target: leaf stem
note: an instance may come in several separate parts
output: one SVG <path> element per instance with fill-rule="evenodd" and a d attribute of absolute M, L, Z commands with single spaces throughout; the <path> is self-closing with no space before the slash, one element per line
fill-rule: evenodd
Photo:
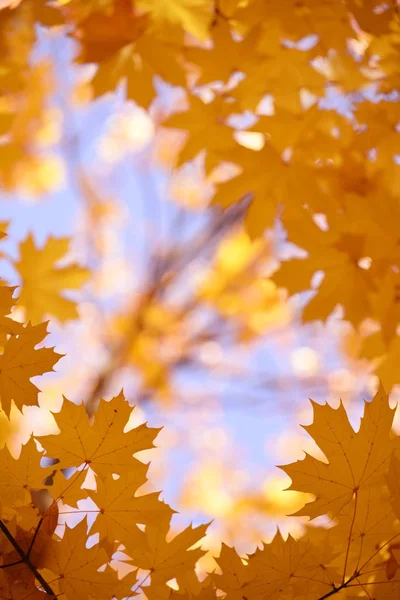
<path fill-rule="evenodd" d="M 42 515 L 37 525 L 33 536 L 27 553 L 27 557 L 29 558 L 35 541 L 38 534 L 40 528 L 43 522 L 44 518 Z"/>

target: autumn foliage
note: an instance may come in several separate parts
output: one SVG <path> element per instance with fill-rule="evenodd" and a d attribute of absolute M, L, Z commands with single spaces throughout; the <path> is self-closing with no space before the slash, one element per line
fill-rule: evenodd
<path fill-rule="evenodd" d="M 95 599 L 128 598 L 142 591 L 149 599 L 189 597 L 209 599 L 223 593 L 228 598 L 327 598 L 336 593 L 349 598 L 361 593 L 368 598 L 396 598 L 400 591 L 398 577 L 400 508 L 398 482 L 400 471 L 400 437 L 392 432 L 393 411 L 385 393 L 381 387 L 372 402 L 366 404 L 359 431 L 352 429 L 342 403 L 337 409 L 314 404 L 314 420 L 306 429 L 322 451 L 319 459 L 307 454 L 303 460 L 281 467 L 292 480 L 291 489 L 312 494 L 316 497 L 296 514 L 311 517 L 304 537 L 283 539 L 279 531 L 271 542 L 246 557 L 240 557 L 233 548 L 223 545 L 217 564 L 220 569 L 200 580 L 194 567 L 203 553 L 198 544 L 206 533 L 207 525 L 187 528 L 171 538 L 169 531 L 173 510 L 161 500 L 158 493 L 142 494 L 140 489 L 146 481 L 148 466 L 134 455 L 152 447 L 158 431 L 145 424 L 134 427 L 130 422 L 132 411 L 122 392 L 110 401 L 101 400 L 91 417 L 83 404 L 77 405 L 64 398 L 60 412 L 54 414 L 59 433 L 31 437 L 15 458 L 5 446 L 0 452 L 1 536 L 1 598 L 21 599 L 53 597 Z M 52 348 L 38 347 L 46 336 L 46 325 L 18 324 L 5 314 L 2 318 L 4 346 L 1 361 L 1 396 L 3 409 L 9 416 L 11 399 L 19 407 L 36 403 L 39 390 L 29 379 L 50 370 L 60 357 Z M 3 312 L 9 312 L 13 301 L 12 290 L 4 285 L 1 289 Z M 65 522 L 72 509 L 78 524 Z M 323 516 L 327 521 L 317 526 L 313 521 Z M 174 590 L 167 584 L 174 579 L 179 589 Z M 130 567 L 121 578 L 121 565 Z"/>
<path fill-rule="evenodd" d="M 64 397 L 60 409 L 52 411 L 53 433 L 31 432 L 17 451 L 7 436 L 27 407 L 39 407 L 40 377 L 53 372 L 63 355 L 47 344 L 49 320 L 61 327 L 80 316 L 77 294 L 97 269 L 69 257 L 71 238 L 49 236 L 41 245 L 30 232 L 18 245 L 17 259 L 1 250 L 10 223 L 1 222 L 0 257 L 17 275 L 18 287 L 6 275 L 0 287 L 0 600 L 110 600 L 142 596 L 152 600 L 321 600 L 331 598 L 400 599 L 400 437 L 392 427 L 396 410 L 387 395 L 400 381 L 400 207 L 399 203 L 400 119 L 400 3 L 371 0 L 6 0 L 0 3 L 0 178 L 3 195 L 39 197 L 56 192 L 72 170 L 87 211 L 90 232 L 109 219 L 112 210 L 87 172 L 76 141 L 79 134 L 62 131 L 61 105 L 90 107 L 114 94 L 144 110 L 160 141 L 158 159 L 169 165 L 177 190 L 177 200 L 204 219 L 179 240 L 180 220 L 167 245 L 157 244 L 146 266 L 146 281 L 126 310 L 118 309 L 106 323 L 104 361 L 81 404 Z M 309 518 L 301 535 L 284 537 L 278 530 L 272 540 L 246 555 L 223 543 L 212 569 L 199 568 L 208 524 L 176 530 L 171 521 L 175 512 L 156 491 L 148 491 L 148 465 L 141 454 L 154 448 L 159 430 L 136 420 L 134 406 L 155 399 L 166 404 L 175 397 L 174 376 L 183 366 L 199 366 L 205 344 L 212 362 L 229 344 L 246 348 L 291 317 L 292 297 L 300 300 L 302 324 L 339 318 L 347 333 L 352 359 L 362 359 L 381 382 L 373 401 L 365 402 L 360 427 L 354 428 L 342 401 L 337 408 L 313 402 L 313 422 L 304 428 L 317 446 L 316 454 L 280 467 L 291 479 L 290 489 L 313 498 L 294 514 Z M 112 381 L 125 369 L 140 375 L 135 399 L 108 394 Z M 55 38 L 71 51 L 71 77 L 64 77 L 55 57 L 43 58 L 42 45 Z M 103 146 L 104 157 L 121 151 L 119 138 Z M 198 176 L 203 195 L 178 183 Z M 106 245 L 94 240 L 92 245 L 100 256 Z M 203 271 L 196 279 L 194 266 L 201 260 Z"/>

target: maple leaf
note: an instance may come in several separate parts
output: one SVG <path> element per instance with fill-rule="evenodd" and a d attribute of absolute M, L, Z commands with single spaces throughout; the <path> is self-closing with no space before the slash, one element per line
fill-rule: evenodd
<path fill-rule="evenodd" d="M 19 303 L 26 308 L 27 317 L 35 323 L 40 322 L 46 313 L 50 313 L 61 321 L 75 319 L 78 315 L 75 302 L 66 298 L 61 295 L 63 290 L 79 289 L 89 276 L 89 271 L 75 264 L 63 267 L 58 267 L 54 264 L 65 258 L 70 242 L 69 238 L 48 238 L 43 248 L 37 248 L 31 233 L 20 245 L 20 259 L 14 263 L 21 277 L 22 281 Z"/>
<path fill-rule="evenodd" d="M 3 346 L 6 341 L 8 335 L 15 335 L 21 332 L 23 328 L 23 325 L 7 316 L 11 311 L 16 301 L 13 297 L 13 294 L 16 288 L 12 287 L 2 286 L 0 289 L 0 346 Z"/>
<path fill-rule="evenodd" d="M 148 33 L 148 15 L 139 15 L 133 12 L 129 1 L 122 0 L 112 3 L 107 11 L 104 6 L 95 4 L 92 10 L 81 19 L 77 31 L 72 34 L 80 43 L 80 52 L 78 60 L 82 62 L 94 62 L 99 66 L 91 82 L 95 98 L 119 87 L 121 82 L 126 81 L 127 96 L 145 108 L 149 106 L 156 94 L 152 77 L 157 74 L 176 85 L 184 85 L 185 81 L 183 70 L 176 61 L 180 46 L 170 35 L 168 40 L 159 39 Z M 82 10 L 82 5 L 77 6 L 78 12 Z"/>
<path fill-rule="evenodd" d="M 259 23 L 249 31 L 241 44 L 244 48 L 243 63 L 238 65 L 238 71 L 246 74 L 232 91 L 232 96 L 237 99 L 242 109 L 257 112 L 258 105 L 267 94 L 273 96 L 275 106 L 296 113 L 301 113 L 303 109 L 301 98 L 301 89 L 307 89 L 317 96 L 323 94 L 326 81 L 325 77 L 315 69 L 310 60 L 308 53 L 296 48 L 290 48 L 282 43 L 281 32 L 274 22 L 269 21 L 265 23 Z M 253 55 L 253 60 L 250 64 L 248 60 L 249 44 Z M 286 73 L 285 78 L 280 77 L 283 69 Z"/>
<path fill-rule="evenodd" d="M 383 490 L 386 476 L 393 450 L 398 447 L 398 438 L 393 438 L 391 432 L 394 410 L 390 408 L 386 394 L 381 386 L 371 402 L 366 403 L 359 431 L 355 432 L 351 426 L 342 403 L 335 409 L 313 403 L 314 419 L 311 425 L 304 427 L 321 449 L 328 462 L 323 462 L 307 454 L 303 460 L 281 467 L 293 481 L 288 489 L 315 494 L 315 499 L 296 512 L 296 516 L 307 515 L 312 519 L 321 515 L 328 515 L 336 525 L 330 532 L 332 542 L 342 555 L 339 563 L 345 579 L 365 565 L 383 543 L 382 541 L 400 533 L 394 513 L 388 505 Z"/>
<path fill-rule="evenodd" d="M 31 500 L 31 504 L 18 507 L 17 523 L 21 530 L 20 540 L 25 536 L 25 540 L 19 544 L 27 551 L 31 545 L 33 536 L 35 536 L 35 543 L 37 537 L 44 536 L 51 537 L 55 531 L 57 527 L 59 519 L 59 508 L 57 503 L 49 501 L 48 497 L 45 498 L 46 502 L 40 502 L 42 493 L 46 496 L 46 491 L 42 483 L 40 488 L 30 488 Z M 33 546 L 34 551 L 37 552 L 36 543 Z M 43 468 L 44 474 L 49 468 Z"/>
<path fill-rule="evenodd" d="M 291 464 L 279 467 L 292 478 L 292 483 L 288 489 L 315 494 L 316 498 L 294 514 L 299 515 L 307 515 L 313 518 L 321 515 L 328 514 L 334 517 L 356 496 L 362 491 L 376 484 L 382 479 L 384 471 L 388 468 L 390 459 L 395 443 L 391 437 L 391 430 L 394 412 L 389 406 L 387 395 L 381 385 L 380 388 L 372 401 L 364 404 L 364 415 L 361 420 L 359 431 L 355 432 L 350 423 L 342 402 L 336 410 L 326 404 L 322 406 L 312 401 L 314 414 L 313 423 L 303 427 L 315 441 L 329 462 L 324 462 L 306 454 L 304 459 Z"/>
<path fill-rule="evenodd" d="M 38 519 L 35 526 L 32 530 L 27 531 L 17 525 L 16 531 L 12 533 L 12 537 L 16 544 L 16 548 L 12 548 L 10 552 L 4 553 L 2 557 L 5 564 L 11 565 L 7 570 L 7 576 L 14 581 L 22 581 L 26 582 L 35 575 L 34 571 L 29 567 L 32 565 L 33 569 L 45 568 L 47 559 L 46 554 L 47 550 L 51 544 L 53 531 L 49 534 L 41 525 L 42 521 Z M 20 558 L 24 555 L 29 557 L 29 566 Z M 8 528 L 10 523 L 7 523 Z"/>
<path fill-rule="evenodd" d="M 244 585 L 244 596 L 248 596 L 254 600 L 275 597 L 291 593 L 293 598 L 301 597 L 306 583 L 308 596 L 317 598 L 331 591 L 334 583 L 338 580 L 336 571 L 328 566 L 332 560 L 333 552 L 329 542 L 319 546 L 315 546 L 307 539 L 295 540 L 290 534 L 285 541 L 278 530 L 271 542 L 255 552 L 248 557 L 249 582 Z"/>
<path fill-rule="evenodd" d="M 5 344 L 3 353 L 0 357 L 0 396 L 2 409 L 9 417 L 12 399 L 20 410 L 23 405 L 36 405 L 39 389 L 30 381 L 32 377 L 53 371 L 53 367 L 62 356 L 56 353 L 53 348 L 46 348 L 34 349 L 37 345 L 43 341 L 47 334 L 47 322 L 34 326 L 29 324 L 16 335 L 12 336 Z"/>
<path fill-rule="evenodd" d="M 292 196 L 296 197 L 303 186 L 307 186 L 307 196 L 309 201 L 315 197 L 317 202 L 321 200 L 321 194 L 315 180 L 315 169 L 286 161 L 282 153 L 278 151 L 269 143 L 265 143 L 262 149 L 257 151 L 238 146 L 230 152 L 225 153 L 224 160 L 238 165 L 241 172 L 225 182 L 219 184 L 212 202 L 226 208 L 238 201 L 251 196 L 252 200 L 246 214 L 246 230 L 252 238 L 257 238 L 262 236 L 267 228 L 272 227 L 281 206 Z"/>
<path fill-rule="evenodd" d="M 182 129 L 188 131 L 188 136 L 186 142 L 179 153 L 178 166 L 194 158 L 201 152 L 206 151 L 205 165 L 208 173 L 223 160 L 227 152 L 237 147 L 233 137 L 233 129 L 224 123 L 224 115 L 227 111 L 227 105 L 219 98 L 207 104 L 195 96 L 191 96 L 189 100 L 189 107 L 186 111 L 174 114 L 163 122 L 163 126 L 176 129 Z M 209 147 L 205 144 L 206 140 L 213 139 L 213 144 Z"/>
<path fill-rule="evenodd" d="M 147 109 L 155 97 L 154 76 L 158 75 L 168 82 L 175 85 L 184 85 L 184 74 L 177 60 L 178 47 L 172 42 L 168 44 L 149 35 L 144 34 L 133 44 L 127 45 L 108 59 L 100 62 L 99 67 L 91 82 L 95 97 L 101 96 L 107 92 L 117 89 L 121 82 L 126 82 L 126 92 L 127 98 L 132 100 Z"/>
<path fill-rule="evenodd" d="M 282 262 L 280 267 L 270 278 L 279 286 L 286 287 L 290 295 L 312 288 L 311 280 L 317 271 L 324 271 L 323 280 L 316 289 L 315 294 L 303 310 L 302 319 L 306 322 L 318 319 L 326 320 L 339 303 L 343 306 L 345 317 L 356 326 L 365 318 L 372 314 L 370 294 L 375 290 L 375 285 L 369 273 L 360 266 L 359 261 L 364 255 L 365 236 L 346 230 L 346 221 L 342 225 L 343 229 L 323 231 L 315 222 L 310 214 L 296 212 L 284 219 L 290 241 L 303 248 L 308 254 L 303 258 L 295 258 Z M 343 280 L 349 281 L 349 286 L 343 287 Z"/>
<path fill-rule="evenodd" d="M 0 597 L 5 599 L 20 600 L 49 600 L 49 596 L 44 592 L 38 590 L 35 584 L 34 578 L 32 577 L 30 582 L 13 581 L 7 575 L 6 570 L 0 570 Z"/>
<path fill-rule="evenodd" d="M 133 496 L 143 482 L 134 471 L 115 480 L 110 474 L 103 481 L 96 480 L 97 491 L 88 490 L 89 495 L 99 508 L 96 520 L 91 532 L 100 534 L 100 541 L 107 537 L 110 541 L 117 540 L 125 545 L 128 555 L 131 548 L 135 549 L 139 547 L 143 549 L 147 546 L 146 535 L 138 528 L 136 524 L 148 525 L 157 523 L 168 526 L 173 512 L 170 507 L 159 500 L 159 493 L 155 493 L 138 496 Z"/>
<path fill-rule="evenodd" d="M 240 49 L 243 49 L 240 44 L 233 40 L 230 24 L 225 19 L 218 19 L 211 31 L 211 36 L 213 43 L 213 49 L 212 54 L 215 60 L 210 60 L 211 54 L 209 48 L 195 47 L 189 47 L 185 49 L 185 57 L 187 61 L 199 67 L 200 72 L 196 82 L 197 85 L 204 85 L 216 81 L 228 81 L 237 68 L 240 58 Z"/>
<path fill-rule="evenodd" d="M 213 580 L 217 587 L 225 592 L 229 600 L 242 600 L 246 595 L 246 584 L 252 579 L 252 575 L 246 565 L 238 555 L 235 549 L 228 546 L 222 542 L 220 556 L 215 559 L 222 572 L 221 574 L 213 574 Z"/>
<path fill-rule="evenodd" d="M 121 599 L 131 598 L 138 594 L 136 591 L 132 591 L 132 588 L 136 587 L 137 581 L 137 570 L 132 570 L 120 579 L 115 582 L 112 592 L 112 598 Z M 108 564 L 104 572 L 106 573 L 111 572 L 111 575 L 115 576 L 115 572 Z"/>
<path fill-rule="evenodd" d="M 62 500 L 62 503 L 72 507 L 78 507 L 78 503 L 87 493 L 87 489 L 83 488 L 84 482 L 84 476 L 81 472 L 69 474 L 69 478 L 65 477 L 65 472 L 55 469 L 58 465 L 57 463 L 53 468 L 55 470 L 49 474 L 45 481 L 45 488 L 56 503 Z"/>
<path fill-rule="evenodd" d="M 48 469 L 44 469 L 39 465 L 43 454 L 37 450 L 36 444 L 32 437 L 28 442 L 22 446 L 21 452 L 18 458 L 14 458 L 6 447 L 0 450 L 0 513 L 2 517 L 11 518 L 18 508 L 31 503 L 32 502 L 31 491 L 34 488 L 44 487 L 43 482 L 48 473 Z"/>
<path fill-rule="evenodd" d="M 211 22 L 213 11 L 213 2 L 210 0 L 171 0 L 167 3 L 162 0 L 137 0 L 136 3 L 139 9 L 150 13 L 156 25 L 162 26 L 166 23 L 182 26 L 187 32 L 202 40 L 206 39 L 209 34 L 209 27 Z"/>
<path fill-rule="evenodd" d="M 104 573 L 97 570 L 108 562 L 105 552 L 96 545 L 90 548 L 86 548 L 87 536 L 87 521 L 85 519 L 73 529 L 66 525 L 64 536 L 59 542 L 53 539 L 46 551 L 46 569 L 40 571 L 51 582 L 52 589 L 58 589 L 58 593 L 69 600 L 87 600 L 92 597 L 98 600 L 109 600 L 112 596 L 114 586 L 119 583 L 116 574 L 111 569 Z"/>
<path fill-rule="evenodd" d="M 140 568 L 151 571 L 151 585 L 145 588 L 151 596 L 165 595 L 165 589 L 164 584 L 170 579 L 175 578 L 181 591 L 189 591 L 195 594 L 199 592 L 201 587 L 195 575 L 194 569 L 196 562 L 206 553 L 199 548 L 190 549 L 204 537 L 208 525 L 203 525 L 193 528 L 189 526 L 169 541 L 166 540 L 166 528 L 150 525 L 146 527 L 147 540 L 149 548 L 142 551 L 137 550 L 133 557 L 134 564 Z"/>
<path fill-rule="evenodd" d="M 375 8 L 380 5 L 376 0 L 364 0 L 361 2 L 357 2 L 357 0 L 349 0 L 348 3 L 349 8 L 363 29 L 368 32 L 377 34 L 381 34 L 389 31 L 389 28 L 392 17 L 392 12 L 389 6 L 384 6 L 384 10 L 378 11 Z"/>
<path fill-rule="evenodd" d="M 200 589 L 196 593 L 190 592 L 185 592 L 177 591 L 170 589 L 165 595 L 165 600 L 216 600 L 217 596 L 217 591 L 213 585 L 210 577 L 205 578 L 201 583 Z M 156 600 L 157 596 L 157 592 L 153 595 L 151 587 L 146 587 L 146 594 L 149 600 Z"/>
<path fill-rule="evenodd" d="M 370 360 L 375 373 L 387 390 L 391 390 L 395 384 L 399 382 L 398 366 L 400 358 L 400 339 L 397 335 L 387 346 L 381 332 L 377 332 L 364 339 L 357 355 L 361 358 L 366 358 Z"/>
<path fill-rule="evenodd" d="M 128 431 L 124 431 L 133 410 L 128 404 L 122 392 L 109 402 L 102 400 L 91 424 L 85 408 L 83 404 L 77 405 L 65 398 L 60 413 L 52 413 L 61 432 L 57 435 L 49 435 L 38 438 L 46 452 L 47 456 L 58 459 L 57 468 L 64 468 L 88 466 L 98 475 L 103 478 L 114 473 L 119 475 L 135 472 L 136 476 L 144 483 L 147 466 L 132 456 L 141 450 L 153 448 L 153 442 L 160 429 L 148 428 L 145 423 Z"/>
<path fill-rule="evenodd" d="M 124 2 L 115 2 L 112 6 L 112 12 L 103 13 L 97 10 L 92 12 L 84 19 L 80 21 L 78 29 L 73 34 L 76 39 L 80 41 L 80 49 L 79 60 L 86 62 L 102 62 L 110 58 L 125 46 L 135 41 L 146 30 L 148 18 L 134 14 Z"/>
<path fill-rule="evenodd" d="M 400 321 L 400 276 L 391 270 L 389 270 L 383 279 L 377 291 L 372 295 L 371 302 L 374 316 L 381 325 L 381 335 L 386 345 L 390 345 L 390 343 L 396 336 L 396 330 L 397 326 Z"/>
<path fill-rule="evenodd" d="M 338 141 L 337 132 L 340 132 L 340 139 L 345 137 L 350 127 L 347 121 L 333 110 L 321 112 L 316 105 L 311 107 L 299 114 L 283 109 L 275 110 L 274 114 L 268 116 L 264 115 L 259 117 L 256 123 L 246 131 L 262 133 L 273 147 L 281 153 L 291 151 L 291 162 L 301 161 L 301 169 L 306 169 L 317 161 L 333 159 L 338 151 Z M 318 166 L 313 168 L 317 172 Z M 309 197 L 311 190 L 307 190 Z M 289 203 L 290 198 L 286 198 Z"/>

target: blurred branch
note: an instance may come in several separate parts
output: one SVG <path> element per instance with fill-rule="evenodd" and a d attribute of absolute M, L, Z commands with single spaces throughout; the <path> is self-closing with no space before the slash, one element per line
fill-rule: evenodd
<path fill-rule="evenodd" d="M 100 398 L 105 392 L 115 374 L 126 362 L 129 351 L 136 338 L 144 330 L 144 319 L 147 309 L 155 300 L 163 297 L 170 288 L 183 273 L 188 268 L 200 257 L 214 252 L 220 240 L 239 223 L 242 221 L 248 202 L 243 202 L 223 212 L 216 210 L 209 211 L 212 223 L 207 223 L 202 229 L 189 243 L 181 244 L 175 244 L 166 250 L 156 249 L 149 261 L 149 275 L 138 301 L 136 295 L 133 300 L 131 314 L 126 332 L 113 346 L 109 351 L 109 359 L 105 367 L 97 376 L 85 400 L 85 404 L 90 415 L 95 411 Z M 193 305 L 190 301 L 180 312 L 181 319 L 192 309 Z M 144 398 L 149 398 L 149 391 L 144 390 L 140 395 Z M 181 358 L 176 363 L 181 363 L 185 359 Z"/>

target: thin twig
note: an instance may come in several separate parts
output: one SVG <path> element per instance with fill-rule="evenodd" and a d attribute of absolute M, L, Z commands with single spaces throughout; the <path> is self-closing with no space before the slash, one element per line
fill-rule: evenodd
<path fill-rule="evenodd" d="M 29 558 L 34 544 L 39 531 L 44 519 L 44 516 L 42 516 L 39 521 L 37 525 L 33 536 L 27 553 L 27 557 Z"/>
<path fill-rule="evenodd" d="M 18 560 L 11 563 L 5 564 L 4 565 L 0 565 L 0 569 L 3 569 L 11 567 L 16 566 L 23 563 L 22 559 Z"/>

